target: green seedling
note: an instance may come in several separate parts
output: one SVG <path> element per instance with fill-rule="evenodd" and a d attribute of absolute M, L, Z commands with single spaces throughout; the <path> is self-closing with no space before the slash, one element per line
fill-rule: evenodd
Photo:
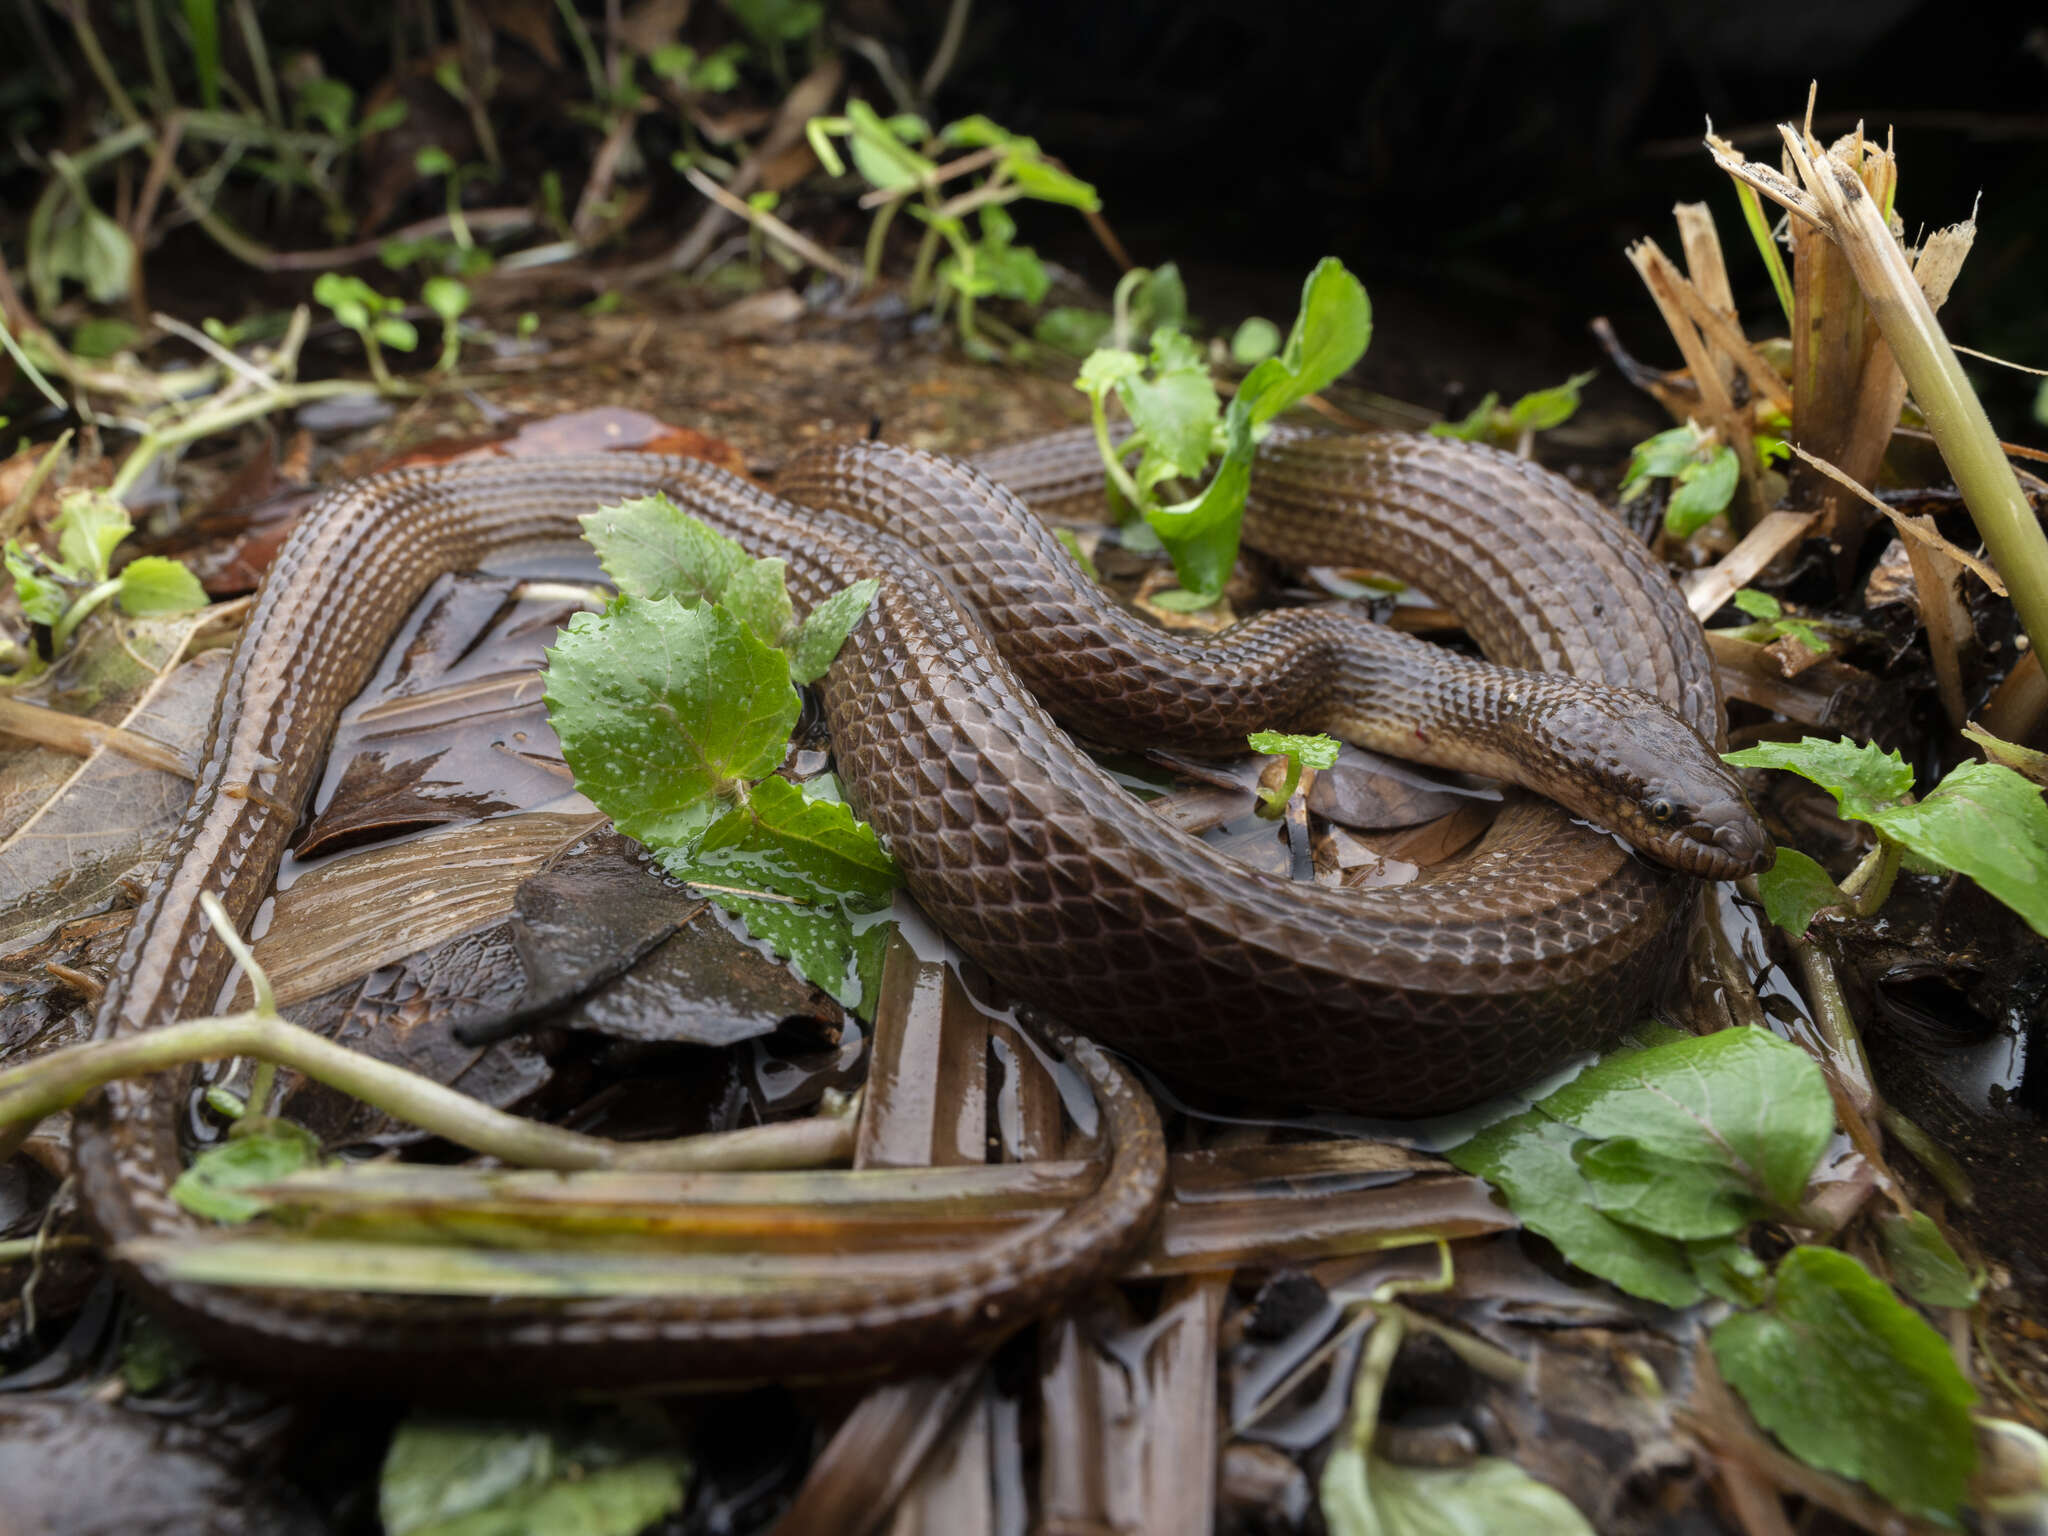
<path fill-rule="evenodd" d="M 1252 732 L 1247 742 L 1254 751 L 1283 757 L 1287 766 L 1285 781 L 1278 790 L 1260 789 L 1259 815 L 1272 819 L 1280 819 L 1299 786 L 1304 768 L 1325 769 L 1335 766 L 1341 743 L 1326 734 L 1302 735 L 1269 731 Z"/>
<path fill-rule="evenodd" d="M 382 353 L 385 346 L 408 354 L 418 346 L 417 329 L 403 317 L 404 301 L 380 294 L 364 280 L 335 272 L 321 274 L 314 284 L 314 298 L 332 312 L 339 323 L 359 335 L 373 377 L 380 391 L 390 392 L 396 385 Z"/>
<path fill-rule="evenodd" d="M 123 611 L 135 616 L 189 611 L 206 605 L 207 598 L 197 579 L 182 563 L 152 555 L 129 561 L 117 575 L 110 571 L 113 552 L 134 529 L 124 506 L 103 491 L 67 491 L 51 527 L 58 549 L 54 557 L 10 539 L 4 547 L 4 562 L 25 618 L 51 629 L 51 649 L 60 653 L 80 624 L 105 602 L 115 599 Z"/>
<path fill-rule="evenodd" d="M 1672 538 L 1687 539 L 1727 510 L 1739 482 L 1740 468 L 1736 452 L 1713 432 L 1689 423 L 1655 435 L 1636 445 L 1620 491 L 1623 503 L 1647 493 L 1656 479 L 1669 479 L 1672 489 L 1665 510 L 1665 530 Z M 1781 437 L 1758 435 L 1754 444 L 1761 466 L 1789 456 L 1790 449 Z"/>
<path fill-rule="evenodd" d="M 1575 414 L 1581 402 L 1581 389 L 1596 375 L 1590 372 L 1572 375 L 1564 384 L 1523 395 L 1507 408 L 1499 407 L 1499 396 L 1490 390 L 1472 411 L 1458 422 L 1437 422 L 1428 427 L 1431 435 L 1488 444 L 1526 454 L 1536 433 L 1562 425 Z"/>

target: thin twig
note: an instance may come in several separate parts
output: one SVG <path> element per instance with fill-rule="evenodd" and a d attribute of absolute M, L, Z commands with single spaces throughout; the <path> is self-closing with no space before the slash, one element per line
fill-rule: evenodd
<path fill-rule="evenodd" d="M 766 210 L 754 207 L 693 167 L 687 165 L 682 172 L 693 186 L 721 207 L 754 225 L 808 261 L 838 277 L 850 287 L 858 286 L 860 279 L 859 269 L 846 263 Z"/>

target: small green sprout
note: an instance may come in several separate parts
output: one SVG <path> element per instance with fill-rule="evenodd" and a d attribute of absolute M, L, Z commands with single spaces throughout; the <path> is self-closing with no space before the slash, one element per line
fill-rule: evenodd
<path fill-rule="evenodd" d="M 460 318 L 472 301 L 468 286 L 451 277 L 437 275 L 428 279 L 422 287 L 422 300 L 441 322 L 443 330 L 441 351 L 436 367 L 441 373 L 453 373 L 458 358 L 461 341 Z"/>
<path fill-rule="evenodd" d="M 1673 482 L 1665 514 L 1665 531 L 1677 540 L 1690 537 L 1727 509 L 1739 482 L 1740 467 L 1736 452 L 1713 431 L 1689 422 L 1637 443 L 1620 489 L 1623 503 L 1647 493 L 1653 480 L 1663 478 Z M 1789 447 L 1778 437 L 1759 434 L 1754 440 L 1760 466 L 1789 456 Z"/>
<path fill-rule="evenodd" d="M 1525 453 L 1535 433 L 1561 426 L 1575 414 L 1581 402 L 1581 390 L 1595 376 L 1591 371 L 1572 375 L 1564 384 L 1526 394 L 1504 409 L 1499 406 L 1499 394 L 1489 391 L 1469 414 L 1457 422 L 1437 422 L 1428 427 L 1431 435 L 1484 443 Z"/>
<path fill-rule="evenodd" d="M 330 271 L 321 275 L 314 284 L 314 298 L 333 313 L 337 321 L 360 336 L 371 372 L 380 391 L 391 392 L 395 383 L 381 350 L 386 345 L 402 352 L 412 352 L 418 344 L 417 329 L 403 317 L 404 301 L 382 295 L 362 279 Z"/>
<path fill-rule="evenodd" d="M 1284 785 L 1278 791 L 1260 790 L 1259 814 L 1272 819 L 1281 817 L 1299 785 L 1304 767 L 1320 770 L 1333 767 L 1338 758 L 1341 743 L 1326 734 L 1305 735 L 1267 731 L 1253 732 L 1247 739 L 1253 751 L 1283 756 L 1288 764 Z"/>
<path fill-rule="evenodd" d="M 81 623 L 110 598 L 132 616 L 189 611 L 206 605 L 206 594 L 195 576 L 182 564 L 164 557 L 148 556 L 129 561 L 117 575 L 111 572 L 111 555 L 134 528 L 124 506 L 104 491 L 73 490 L 65 494 L 51 528 L 58 545 L 54 558 L 9 539 L 1 556 L 23 612 L 30 621 L 50 627 L 52 648 L 61 651 Z"/>
<path fill-rule="evenodd" d="M 1768 643 L 1779 638 L 1790 637 L 1817 656 L 1826 656 L 1831 648 L 1815 622 L 1786 616 L 1781 601 L 1772 595 L 1752 588 L 1743 588 L 1732 594 L 1731 601 L 1738 609 L 1757 622 L 1737 630 L 1719 631 L 1755 643 Z"/>

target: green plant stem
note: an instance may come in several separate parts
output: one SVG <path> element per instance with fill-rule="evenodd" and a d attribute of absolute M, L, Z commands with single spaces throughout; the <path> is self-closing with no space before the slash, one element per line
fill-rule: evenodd
<path fill-rule="evenodd" d="M 60 411 L 69 411 L 69 405 L 44 374 L 26 354 L 8 326 L 4 315 L 0 315 L 0 346 L 47 401 Z"/>
<path fill-rule="evenodd" d="M 895 217 L 903 205 L 899 199 L 885 204 L 877 211 L 865 243 L 862 270 L 864 288 L 871 288 L 878 279 L 887 233 Z"/>
<path fill-rule="evenodd" d="M 137 0 L 136 11 L 146 64 L 156 96 L 156 108 L 159 113 L 168 113 L 175 107 L 176 97 L 165 62 L 155 0 Z"/>
<path fill-rule="evenodd" d="M 2033 647 L 2048 647 L 2048 542 L 1976 394 L 1874 199 L 1859 177 L 1827 156 L 1812 160 L 1789 127 L 1783 131 L 1808 192 L 1820 203 L 1830 234 L 1846 256 L 1872 314 L 1902 372 L 2012 600 Z"/>
<path fill-rule="evenodd" d="M 211 410 L 203 410 L 173 424 L 144 432 L 119 469 L 107 492 L 119 500 L 132 488 L 156 456 L 167 449 L 226 430 L 278 410 L 291 409 L 310 401 L 350 394 L 373 393 L 357 381 L 327 380 L 281 386 L 267 393 L 251 396 Z M 392 394 L 414 393 L 410 386 L 400 386 L 386 374 L 382 392 Z"/>
<path fill-rule="evenodd" d="M 83 1234 L 65 1233 L 46 1236 L 32 1236 L 0 1242 L 0 1265 L 31 1261 L 44 1254 L 65 1250 L 90 1249 L 94 1244 Z"/>
<path fill-rule="evenodd" d="M 1767 270 L 1788 327 L 1793 323 L 1795 305 L 1792 284 L 1781 253 L 1754 189 L 1738 180 L 1734 184 L 1747 226 Z"/>
<path fill-rule="evenodd" d="M 821 1118 L 658 1142 L 622 1144 L 548 1126 L 490 1108 L 460 1092 L 343 1047 L 279 1018 L 253 1011 L 180 1023 L 123 1037 L 63 1048 L 0 1074 L 0 1124 L 27 1125 L 73 1105 L 112 1080 L 210 1060 L 245 1056 L 291 1068 L 401 1119 L 483 1154 L 522 1166 L 552 1169 L 632 1169 L 652 1171 L 711 1171 L 807 1167 L 842 1159 L 850 1149 L 853 1122 Z"/>
<path fill-rule="evenodd" d="M 1949 1199 L 1963 1208 L 1975 1208 L 1974 1188 L 1968 1174 L 1950 1153 L 1914 1122 L 1888 1104 L 1880 1113 L 1879 1123 L 1942 1187 Z"/>
<path fill-rule="evenodd" d="M 1841 883 L 1839 888 L 1851 899 L 1850 911 L 1859 918 L 1870 918 L 1880 909 L 1892 890 L 1901 864 L 1902 849 L 1900 845 L 1880 834 L 1878 844 Z"/>
<path fill-rule="evenodd" d="M 1788 943 L 1798 966 L 1817 1029 L 1833 1060 L 1843 1085 L 1852 1096 L 1858 1113 L 1868 1120 L 1880 1106 L 1869 1061 L 1841 984 L 1828 957 L 1806 938 L 1792 938 Z"/>
<path fill-rule="evenodd" d="M 273 129 L 282 130 L 285 124 L 275 78 L 271 69 L 268 52 L 255 11 L 249 0 L 235 0 L 237 20 L 256 80 L 264 117 Z"/>
<path fill-rule="evenodd" d="M 1105 398 L 1100 395 L 1091 396 L 1091 417 L 1098 449 L 1109 477 L 1132 508 L 1142 515 L 1147 504 L 1134 479 L 1122 462 L 1120 450 L 1110 439 Z M 1131 442 L 1127 438 L 1122 447 L 1127 450 Z"/>
<path fill-rule="evenodd" d="M 66 428 L 42 457 L 9 505 L 0 512 L 0 539 L 13 536 L 74 436 L 75 428 Z"/>
<path fill-rule="evenodd" d="M 54 649 L 61 649 L 82 622 L 96 609 L 120 590 L 121 582 L 117 576 L 96 585 L 72 603 L 61 616 L 52 630 L 52 644 Z"/>

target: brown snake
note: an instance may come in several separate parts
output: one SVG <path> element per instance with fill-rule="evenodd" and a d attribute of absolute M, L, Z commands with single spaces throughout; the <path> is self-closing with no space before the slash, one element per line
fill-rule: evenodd
<path fill-rule="evenodd" d="M 1426 438 L 1277 438 L 1261 451 L 1247 542 L 1310 564 L 1368 558 L 1449 605 L 1494 660 L 1538 672 L 1492 670 L 1323 608 L 1277 611 L 1219 640 L 1178 640 L 1131 620 L 1079 576 L 1050 533 L 985 478 L 957 462 L 870 444 L 807 454 L 782 477 L 785 495 L 845 512 L 801 510 L 707 464 L 632 455 L 465 463 L 400 471 L 328 493 L 281 550 L 231 663 L 193 800 L 109 983 L 97 1024 L 108 1036 L 207 1011 L 230 967 L 196 900 L 210 889 L 245 926 L 267 893 L 337 720 L 430 580 L 516 546 L 577 536 L 580 513 L 658 489 L 759 556 L 781 556 L 800 607 L 867 575 L 882 589 L 821 686 L 839 772 L 936 924 L 1017 996 L 1195 1089 L 1408 1115 L 1461 1106 L 1527 1081 L 1638 1018 L 1667 968 L 1696 884 L 1542 802 L 1514 795 L 1475 848 L 1393 891 L 1292 884 L 1245 869 L 1142 809 L 1053 724 L 1034 691 L 1093 737 L 1229 749 L 1250 729 L 1341 727 L 1373 744 L 1545 785 L 1695 873 L 1725 876 L 1754 868 L 1769 846 L 1707 742 L 1720 736 L 1720 702 L 1701 633 L 1662 571 L 1605 511 L 1552 475 L 1506 455 Z M 147 1259 L 148 1241 L 189 1235 L 199 1224 L 170 1201 L 188 1089 L 176 1076 L 113 1085 L 76 1115 L 75 1156 L 85 1208 L 135 1289 L 205 1346 L 253 1372 L 471 1392 L 511 1380 L 594 1386 L 852 1371 L 958 1354 L 1110 1274 L 1142 1233 L 1164 1182 L 1160 1130 L 1148 1097 L 1106 1055 L 1083 1043 L 1070 1053 L 1102 1104 L 1109 1151 L 1100 1186 L 1053 1223 L 943 1272 L 790 1294 L 497 1302 L 206 1286 L 170 1279 Z M 1094 483 L 1070 435 L 988 460 L 1034 498 L 1055 502 Z"/>

